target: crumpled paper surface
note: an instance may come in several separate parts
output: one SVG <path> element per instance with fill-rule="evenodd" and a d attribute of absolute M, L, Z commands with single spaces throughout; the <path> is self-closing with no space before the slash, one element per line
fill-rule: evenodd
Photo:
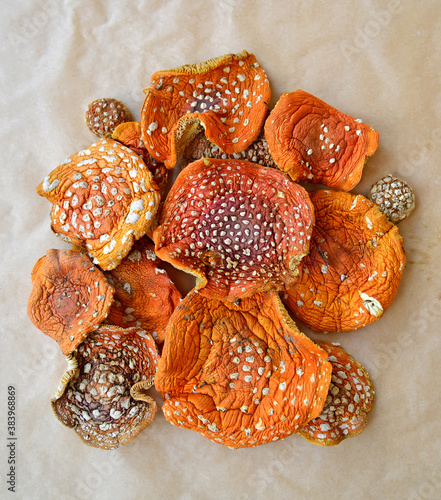
<path fill-rule="evenodd" d="M 441 147 L 441 4 L 435 0 L 416 3 L 404 0 L 368 1 L 236 1 L 168 0 L 125 2 L 40 0 L 4 3 L 0 22 L 1 52 L 1 212 L 0 347 L 1 351 L 0 404 L 1 473 L 0 496 L 6 498 L 10 456 L 7 438 L 7 387 L 16 387 L 16 409 L 15 488 L 19 498 L 81 499 L 85 498 L 242 499 L 271 498 L 386 499 L 433 499 L 441 497 L 440 340 L 441 225 L 440 167 Z M 121 99 L 139 120 L 143 94 L 153 72 L 244 49 L 255 54 L 270 78 L 273 106 L 282 92 L 302 89 L 374 127 L 380 134 L 379 148 L 367 164 L 356 193 L 367 194 L 371 184 L 389 172 L 407 180 L 415 190 L 418 205 L 413 215 L 398 225 L 406 246 L 408 263 L 395 301 L 381 320 L 357 332 L 325 336 L 339 343 L 369 370 L 376 389 L 376 403 L 362 434 L 335 447 L 320 448 L 297 436 L 255 448 L 234 451 L 210 442 L 195 432 L 172 427 L 159 411 L 152 424 L 127 446 L 107 453 L 84 445 L 73 431 L 58 423 L 48 403 L 67 365 L 57 345 L 33 326 L 25 311 L 31 289 L 30 272 L 35 262 L 50 248 L 67 247 L 50 232 L 49 221 L 50 204 L 34 192 L 38 183 L 66 157 L 95 141 L 83 121 L 88 102 L 101 96 Z M 324 338 L 305 329 L 314 339 Z"/>

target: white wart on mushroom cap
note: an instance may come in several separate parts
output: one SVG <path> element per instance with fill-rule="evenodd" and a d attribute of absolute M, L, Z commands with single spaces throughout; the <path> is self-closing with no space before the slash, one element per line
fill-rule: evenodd
<path fill-rule="evenodd" d="M 295 280 L 297 263 L 308 252 L 314 216 L 312 205 L 306 192 L 281 172 L 247 162 L 228 160 L 203 159 L 188 166 L 179 175 L 166 200 L 160 219 L 160 225 L 154 232 L 156 251 L 159 257 L 198 277 L 197 289 L 206 286 L 205 291 L 219 297 L 226 296 L 233 298 L 249 295 L 259 290 L 272 289 L 284 289 Z"/>

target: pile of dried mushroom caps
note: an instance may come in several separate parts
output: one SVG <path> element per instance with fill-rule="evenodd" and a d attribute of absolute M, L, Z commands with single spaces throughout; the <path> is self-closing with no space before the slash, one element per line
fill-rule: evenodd
<path fill-rule="evenodd" d="M 271 95 L 268 77 L 253 55 L 245 52 L 153 74 L 138 124 L 123 104 L 111 98 L 92 102 L 86 116 L 88 127 L 101 139 L 65 160 L 41 182 L 36 191 L 52 203 L 51 227 L 55 234 L 73 245 L 71 250 L 51 250 L 35 264 L 32 274 L 33 287 L 27 312 L 36 326 L 58 342 L 69 364 L 51 403 L 56 416 L 90 445 L 110 450 L 131 440 L 154 419 L 156 404 L 147 391 L 153 384 L 162 396 L 164 417 L 175 425 L 195 430 L 213 441 L 234 448 L 255 446 L 298 433 L 316 445 L 333 445 L 362 431 L 373 402 L 373 390 L 367 371 L 337 344 L 313 341 L 300 332 L 288 312 L 316 331 L 354 331 L 379 319 L 395 297 L 405 264 L 404 244 L 394 223 L 413 211 L 414 195 L 405 182 L 390 175 L 374 187 L 369 198 L 348 192 L 358 184 L 367 158 L 377 150 L 378 133 L 360 120 L 353 119 L 310 94 L 300 90 L 283 94 L 272 110 L 267 109 Z M 197 278 L 194 289 L 183 298 L 169 278 L 161 262 L 165 261 Z M 167 193 L 169 174 L 176 164 L 181 170 Z M 321 184 L 331 189 L 307 190 L 296 182 Z"/>

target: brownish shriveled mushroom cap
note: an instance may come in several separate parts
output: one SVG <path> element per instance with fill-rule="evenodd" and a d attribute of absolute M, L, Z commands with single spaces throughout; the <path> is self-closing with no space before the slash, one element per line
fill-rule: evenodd
<path fill-rule="evenodd" d="M 265 136 L 271 153 L 278 167 L 289 175 L 294 180 L 320 183 L 332 188 L 348 191 L 359 182 L 366 159 L 374 153 L 378 145 L 378 133 L 369 126 L 344 114 L 312 95 L 301 90 L 283 94 L 265 122 Z"/>
<path fill-rule="evenodd" d="M 124 329 L 113 326 L 102 326 L 91 334 L 68 359 L 68 368 L 60 383 L 59 387 L 51 400 L 52 409 L 59 420 L 67 426 L 74 429 L 82 440 L 88 445 L 104 449 L 113 449 L 128 443 L 151 422 L 156 412 L 156 402 L 144 392 L 152 386 L 157 367 L 158 355 L 153 338 L 142 330 L 134 328 Z"/>
<path fill-rule="evenodd" d="M 192 65 L 185 65 L 172 70 L 156 72 L 151 78 L 151 86 L 147 89 L 141 117 L 142 137 L 147 148 L 155 159 L 166 164 L 167 168 L 173 168 L 189 141 L 203 128 L 208 139 L 228 154 L 241 151 L 247 148 L 258 136 L 267 113 L 271 93 L 267 76 L 253 55 L 244 51 L 238 54 L 230 54 Z"/>
<path fill-rule="evenodd" d="M 47 335 L 56 340 L 65 356 L 70 353 L 106 318 L 113 299 L 114 290 L 99 269 L 95 267 L 87 255 L 68 250 L 57 250 L 53 249 L 47 251 L 46 256 L 40 258 L 35 265 L 31 275 L 33 287 L 28 303 L 28 314 L 34 325 Z"/>
<path fill-rule="evenodd" d="M 312 205 L 306 191 L 280 171 L 245 162 L 230 160 L 203 159 L 192 163 L 180 173 L 166 199 L 160 218 L 160 225 L 155 229 L 153 238 L 156 244 L 156 253 L 160 258 L 197 277 L 196 287 L 213 297 L 227 297 L 232 300 L 263 290 L 285 289 L 296 281 L 298 261 L 309 251 L 309 242 L 314 218 Z"/>
<path fill-rule="evenodd" d="M 205 297 L 193 290 L 176 309 L 167 328 L 165 345 L 155 379 L 155 385 L 164 397 L 163 411 L 167 419 L 175 425 L 196 431 L 215 442 L 234 448 L 255 446 L 284 438 L 294 433 L 309 420 L 321 414 L 330 383 L 331 365 L 326 360 L 326 353 L 300 332 L 288 315 L 275 292 L 263 292 L 234 303 Z"/>
<path fill-rule="evenodd" d="M 379 319 L 390 305 L 396 295 L 406 261 L 403 241 L 396 226 L 389 222 L 376 205 L 363 196 L 338 191 L 318 190 L 310 193 L 316 215 L 316 223 L 313 229 L 310 252 L 299 265 L 299 282 L 287 292 L 286 305 L 296 316 L 313 329 L 320 331 L 349 331 L 358 329 Z"/>
<path fill-rule="evenodd" d="M 134 241 L 147 233 L 153 222 L 160 200 L 159 190 L 146 166 L 139 156 L 126 147 L 115 141 L 103 139 L 72 156 L 50 173 L 37 188 L 37 193 L 52 202 L 51 222 L 53 231 L 67 241 L 86 246 L 89 254 L 100 267 L 106 270 L 115 268 L 129 251 Z"/>
<path fill-rule="evenodd" d="M 363 429 L 367 422 L 367 413 L 371 410 L 374 398 L 374 393 L 369 375 L 363 366 L 352 358 L 344 349 L 337 345 L 329 342 L 317 342 L 318 345 L 328 353 L 328 360 L 332 365 L 332 376 L 326 403 L 320 416 L 311 420 L 299 430 L 299 434 L 312 443 L 322 446 L 336 445 L 346 438 L 358 435 Z"/>
<path fill-rule="evenodd" d="M 165 329 L 172 313 L 181 300 L 181 295 L 169 278 L 167 273 L 154 251 L 154 245 L 148 238 L 143 237 L 134 244 L 129 254 L 115 269 L 104 273 L 108 280 L 115 288 L 114 300 L 106 320 L 107 323 L 124 327 L 137 326 L 149 332 L 157 342 L 163 342 Z"/>
<path fill-rule="evenodd" d="M 119 100 L 112 98 L 101 98 L 95 100 L 89 104 L 85 117 L 86 123 L 90 131 L 101 138 L 106 137 L 110 137 L 117 126 L 120 124 L 131 120 L 131 114 L 127 107 Z"/>

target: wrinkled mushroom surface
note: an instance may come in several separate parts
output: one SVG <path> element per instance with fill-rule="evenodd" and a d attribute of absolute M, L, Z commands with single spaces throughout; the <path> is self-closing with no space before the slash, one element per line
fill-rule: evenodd
<path fill-rule="evenodd" d="M 166 188 L 169 176 L 169 171 L 164 164 L 156 161 L 149 153 L 143 142 L 141 134 L 141 127 L 139 123 L 134 121 L 122 123 L 116 127 L 112 135 L 112 139 L 116 140 L 133 151 L 140 156 L 152 174 L 153 179 L 159 188 L 162 194 Z"/>
<path fill-rule="evenodd" d="M 227 297 L 232 300 L 263 290 L 285 289 L 295 282 L 299 260 L 308 252 L 314 216 L 313 209 L 306 191 L 280 171 L 241 161 L 231 160 L 203 159 L 190 164 L 180 173 L 170 191 L 163 207 L 158 225 L 153 234 L 157 254 L 160 258 L 197 277 L 197 288 L 214 297 Z"/>
<path fill-rule="evenodd" d="M 271 153 L 278 167 L 289 175 L 293 180 L 306 181 L 313 183 L 320 183 L 332 188 L 349 191 L 359 182 L 366 159 L 374 153 L 378 145 L 379 134 L 369 126 L 344 114 L 312 95 L 301 90 L 283 94 L 265 122 L 265 136 Z"/>
<path fill-rule="evenodd" d="M 51 225 L 54 232 L 65 240 L 86 247 L 89 254 L 102 269 L 113 269 L 126 256 L 135 240 L 146 234 L 153 222 L 160 200 L 159 189 L 153 180 L 150 172 L 140 157 L 128 148 L 113 140 L 103 139 L 70 157 L 49 174 L 37 187 L 37 193 L 47 198 L 53 205 L 51 213 Z"/>
<path fill-rule="evenodd" d="M 229 155 L 225 153 L 216 145 L 207 139 L 204 132 L 197 134 L 187 146 L 183 154 L 183 167 L 193 162 L 202 158 L 233 159 L 249 161 L 263 166 L 272 167 L 277 167 L 270 154 L 268 146 L 262 130 L 258 137 L 248 148 L 243 151 Z"/>
<path fill-rule="evenodd" d="M 329 354 L 327 360 L 332 364 L 332 377 L 326 402 L 321 415 L 311 420 L 299 430 L 299 434 L 312 443 L 322 446 L 336 445 L 346 438 L 358 435 L 363 429 L 367 422 L 367 414 L 372 408 L 374 397 L 374 392 L 369 375 L 365 368 L 351 357 L 341 346 L 327 342 L 317 342 L 317 344 Z"/>
<path fill-rule="evenodd" d="M 71 353 L 107 316 L 115 291 L 97 267 L 95 267 L 87 255 L 73 251 L 52 249 L 47 251 L 46 255 L 40 258 L 34 266 L 31 276 L 33 286 L 28 303 L 28 314 L 34 325 L 47 335 L 56 340 L 65 355 Z"/>
<path fill-rule="evenodd" d="M 299 331 L 287 314 L 276 292 L 258 293 L 252 297 L 234 302 L 210 299 L 193 290 L 177 308 L 167 328 L 165 345 L 155 379 L 155 385 L 165 398 L 163 409 L 166 418 L 175 425 L 194 430 L 216 442 L 233 448 L 250 447 L 284 438 L 294 433 L 305 423 L 321 413 L 330 384 L 331 366 L 326 360 L 327 354 Z"/>
<path fill-rule="evenodd" d="M 158 355 L 153 338 L 141 329 L 134 328 L 124 329 L 117 327 L 103 325 L 91 334 L 68 359 L 68 367 L 55 394 L 51 400 L 52 409 L 59 420 L 68 427 L 73 428 L 86 444 L 103 449 L 113 449 L 128 443 L 152 421 L 157 409 L 155 401 L 144 392 L 152 386 L 157 367 Z"/>
<path fill-rule="evenodd" d="M 355 195 L 340 191 L 318 190 L 309 194 L 316 213 L 316 223 L 313 229 L 310 252 L 299 264 L 299 281 L 294 287 L 288 290 L 285 303 L 292 312 L 307 325 L 317 331 L 349 331 L 358 329 L 379 319 L 390 305 L 396 295 L 406 261 L 402 238 L 399 233 L 398 228 L 386 219 L 377 206 L 362 195 Z"/>
<path fill-rule="evenodd" d="M 106 137 L 110 137 L 117 126 L 120 124 L 131 120 L 131 114 L 127 107 L 119 100 L 111 98 L 101 98 L 95 100 L 89 104 L 85 117 L 86 124 L 91 132 L 101 138 Z"/>
<path fill-rule="evenodd" d="M 130 252 L 114 270 L 104 272 L 106 276 L 115 289 L 114 299 L 106 320 L 108 324 L 118 325 L 125 328 L 135 326 L 142 328 L 151 334 L 156 341 L 163 342 L 165 329 L 172 313 L 181 300 L 181 295 L 170 279 L 160 260 L 154 252 L 154 245 L 148 238 L 143 237 L 134 244 Z"/>
<path fill-rule="evenodd" d="M 141 124 L 143 141 L 150 153 L 157 161 L 164 162 L 168 168 L 173 168 L 189 141 L 202 129 L 210 141 L 218 146 L 227 154 L 243 151 L 257 138 L 265 120 L 271 93 L 268 79 L 265 72 L 252 54 L 244 51 L 238 54 L 230 54 L 192 65 L 185 65 L 172 70 L 155 72 L 151 80 L 151 86 L 145 90 L 146 96 L 141 115 Z"/>
<path fill-rule="evenodd" d="M 412 213 L 415 208 L 415 196 L 413 190 L 406 181 L 389 174 L 378 181 L 372 186 L 367 197 L 375 203 L 391 222 L 396 223 L 407 218 Z"/>

